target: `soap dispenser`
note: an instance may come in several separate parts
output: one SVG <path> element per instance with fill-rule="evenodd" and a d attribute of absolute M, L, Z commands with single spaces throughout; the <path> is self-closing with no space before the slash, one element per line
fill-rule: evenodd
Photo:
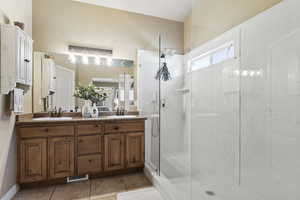
<path fill-rule="evenodd" d="M 97 107 L 95 103 L 93 103 L 92 112 L 92 118 L 97 118 L 99 116 L 99 112 Z"/>

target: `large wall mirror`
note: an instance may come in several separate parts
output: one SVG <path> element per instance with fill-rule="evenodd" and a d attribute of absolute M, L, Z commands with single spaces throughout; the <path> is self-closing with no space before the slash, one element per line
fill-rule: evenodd
<path fill-rule="evenodd" d="M 64 111 L 69 112 L 80 112 L 86 100 L 74 96 L 78 87 L 84 87 L 93 86 L 96 90 L 100 90 L 108 96 L 104 99 L 95 103 L 100 112 L 113 112 L 120 108 L 130 111 L 136 111 L 136 72 L 134 62 L 130 60 L 113 58 L 108 55 L 103 56 L 79 54 L 66 54 L 46 52 L 34 52 L 33 107 L 34 112 L 46 112 L 51 110 L 60 108 Z"/>

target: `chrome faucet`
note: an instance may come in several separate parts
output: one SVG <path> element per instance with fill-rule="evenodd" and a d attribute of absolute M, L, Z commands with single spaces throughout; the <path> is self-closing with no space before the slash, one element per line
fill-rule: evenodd
<path fill-rule="evenodd" d="M 123 108 L 118 107 L 117 110 L 116 114 L 119 116 L 121 115 L 122 116 L 126 114 L 124 113 L 128 112 Z"/>
<path fill-rule="evenodd" d="M 57 111 L 57 107 L 56 106 L 53 110 L 49 111 L 50 118 L 51 117 L 61 117 L 63 113 L 61 106 Z"/>

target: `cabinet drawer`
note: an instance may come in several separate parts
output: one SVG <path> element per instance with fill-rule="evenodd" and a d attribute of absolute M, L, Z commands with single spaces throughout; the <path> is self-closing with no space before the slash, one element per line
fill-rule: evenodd
<path fill-rule="evenodd" d="M 72 126 L 54 126 L 52 127 L 30 127 L 20 128 L 20 132 L 21 138 L 29 138 L 38 137 L 57 136 L 74 136 L 74 127 Z"/>
<path fill-rule="evenodd" d="M 103 131 L 103 126 L 98 124 L 89 124 L 85 125 L 81 125 L 77 126 L 78 131 L 78 135 L 96 134 L 102 133 L 103 132 L 102 129 Z"/>
<path fill-rule="evenodd" d="M 78 175 L 85 175 L 91 173 L 101 172 L 102 170 L 102 155 L 98 154 L 96 155 L 80 156 L 79 155 L 77 164 L 78 168 Z"/>
<path fill-rule="evenodd" d="M 140 131 L 144 131 L 144 122 L 134 122 L 132 123 L 116 123 L 106 124 L 105 127 L 105 131 L 110 133 L 119 132 L 125 132 Z"/>
<path fill-rule="evenodd" d="M 95 135 L 91 136 L 79 136 L 78 139 L 78 153 L 79 155 L 88 154 L 97 153 L 101 153 L 101 146 L 102 148 L 101 141 L 101 137 L 103 136 L 98 135 Z"/>

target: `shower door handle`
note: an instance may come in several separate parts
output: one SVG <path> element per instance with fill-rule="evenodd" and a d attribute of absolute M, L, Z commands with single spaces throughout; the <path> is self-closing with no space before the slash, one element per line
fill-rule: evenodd
<path fill-rule="evenodd" d="M 166 101 L 167 100 L 163 99 L 161 101 L 161 107 L 164 108 L 166 107 Z"/>

